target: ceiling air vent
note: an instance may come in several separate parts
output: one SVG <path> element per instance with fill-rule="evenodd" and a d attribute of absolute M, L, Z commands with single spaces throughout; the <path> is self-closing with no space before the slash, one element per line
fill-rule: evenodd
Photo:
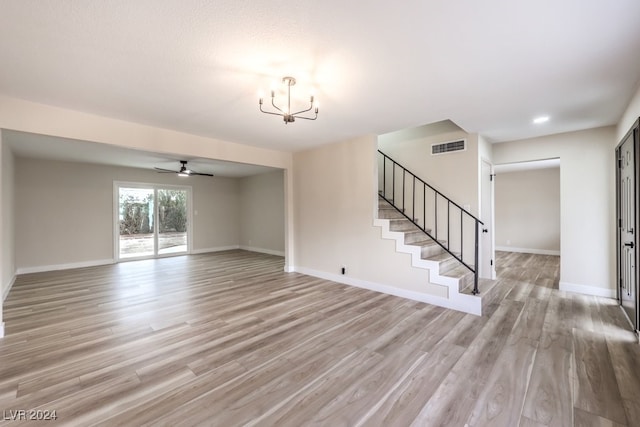
<path fill-rule="evenodd" d="M 436 155 L 443 154 L 460 151 L 466 151 L 466 140 L 462 139 L 464 140 L 459 140 L 441 143 L 433 144 L 431 146 L 431 151 L 432 155 Z"/>

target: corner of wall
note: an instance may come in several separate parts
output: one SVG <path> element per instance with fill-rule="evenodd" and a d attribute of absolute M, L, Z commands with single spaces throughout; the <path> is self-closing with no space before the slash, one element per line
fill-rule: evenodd
<path fill-rule="evenodd" d="M 617 125 L 616 132 L 617 139 L 614 143 L 616 145 L 621 141 L 633 124 L 640 116 L 640 80 L 637 86 L 636 91 L 631 98 L 627 107 L 620 120 Z"/>
<path fill-rule="evenodd" d="M 14 273 L 7 284 L 3 284 L 2 291 L 2 301 L 0 302 L 4 302 L 8 296 L 10 291 L 16 280 L 16 276 L 15 271 Z"/>

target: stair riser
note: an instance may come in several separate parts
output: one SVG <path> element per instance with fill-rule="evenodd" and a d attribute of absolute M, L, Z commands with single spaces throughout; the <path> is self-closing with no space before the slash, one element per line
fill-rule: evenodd
<path fill-rule="evenodd" d="M 393 209 L 380 209 L 378 212 L 378 218 L 383 219 L 404 219 L 404 216 L 399 212 Z"/>
<path fill-rule="evenodd" d="M 418 231 L 418 229 L 416 225 L 412 223 L 408 220 L 404 219 L 405 220 L 394 220 L 390 221 L 389 230 L 394 231 L 405 232 Z"/>
<path fill-rule="evenodd" d="M 412 244 L 418 242 L 424 241 L 430 239 L 427 234 L 420 230 L 419 231 L 411 232 L 406 232 L 405 234 L 405 238 L 404 240 L 405 244 Z"/>
<path fill-rule="evenodd" d="M 429 258 L 434 256 L 439 255 L 445 252 L 440 246 L 435 244 L 433 244 L 426 246 L 422 246 L 421 251 L 421 258 L 424 259 L 429 259 Z"/>
<path fill-rule="evenodd" d="M 474 283 L 474 275 L 471 271 L 469 273 L 462 277 L 459 282 L 459 290 L 461 293 L 465 289 L 472 288 Z"/>
<path fill-rule="evenodd" d="M 398 219 L 390 221 L 389 229 L 392 231 L 407 232 L 418 231 L 421 229 L 410 221 L 406 219 Z M 432 230 L 428 229 L 426 230 L 429 232 Z"/>
<path fill-rule="evenodd" d="M 439 264 L 440 271 L 442 271 L 456 266 L 459 265 L 459 261 L 452 257 L 444 261 L 441 261 Z"/>

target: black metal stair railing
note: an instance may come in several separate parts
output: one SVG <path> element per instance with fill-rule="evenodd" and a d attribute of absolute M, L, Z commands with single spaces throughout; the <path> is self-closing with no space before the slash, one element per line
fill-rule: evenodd
<path fill-rule="evenodd" d="M 479 237 L 482 222 L 472 214 L 378 149 L 379 173 L 379 195 L 405 217 L 448 253 L 474 274 L 474 283 L 473 294 L 478 295 Z"/>

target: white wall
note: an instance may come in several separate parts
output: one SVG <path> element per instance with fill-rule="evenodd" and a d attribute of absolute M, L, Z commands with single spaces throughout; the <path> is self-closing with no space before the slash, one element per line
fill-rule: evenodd
<path fill-rule="evenodd" d="M 2 132 L 0 129 L 0 163 L 1 167 L 0 180 L 0 337 L 4 336 L 3 310 L 2 305 L 15 279 L 16 268 L 14 255 L 15 249 L 14 220 L 14 157 L 7 143 L 3 142 Z"/>
<path fill-rule="evenodd" d="M 616 295 L 615 278 L 615 217 L 614 152 L 612 145 L 616 135 L 615 126 L 567 133 L 531 139 L 495 144 L 493 148 L 494 164 L 500 164 L 554 158 L 560 158 L 561 164 L 560 178 L 561 210 L 561 289 L 613 297 Z"/>
<path fill-rule="evenodd" d="M 386 286 L 397 294 L 412 292 L 446 297 L 447 288 L 429 283 L 428 271 L 411 267 L 411 255 L 395 252 L 395 241 L 381 239 L 381 229 L 372 225 L 377 207 L 377 174 L 376 157 L 377 139 L 373 135 L 294 154 L 294 170 L 296 262 L 295 269 L 300 272 L 360 286 L 367 286 L 374 289 Z M 347 274 L 341 277 L 340 272 L 342 266 L 346 267 Z"/>
<path fill-rule="evenodd" d="M 616 138 L 614 142 L 617 145 L 627 133 L 631 127 L 640 116 L 640 82 L 635 93 L 631 98 L 630 102 L 622 116 L 622 117 L 617 126 Z"/>
<path fill-rule="evenodd" d="M 7 294 L 15 279 L 15 274 L 16 270 L 14 253 L 15 245 L 14 220 L 14 209 L 15 199 L 14 186 L 15 160 L 12 152 L 7 144 L 2 144 L 2 197 L 1 201 L 2 209 L 2 267 L 2 283 L 1 288 L 3 298 L 6 298 Z"/>
<path fill-rule="evenodd" d="M 488 161 L 489 163 L 493 163 L 493 144 L 484 137 L 482 135 L 478 135 L 478 155 L 481 161 L 483 159 Z"/>
<path fill-rule="evenodd" d="M 248 177 L 240 179 L 240 245 L 243 249 L 280 255 L 284 255 L 285 241 L 285 192 L 284 171 L 281 170 Z"/>
<path fill-rule="evenodd" d="M 503 250 L 532 253 L 553 254 L 560 254 L 560 234 L 561 230 L 560 217 L 560 168 L 551 168 L 501 173 L 496 176 L 495 183 L 495 198 L 496 244 L 498 250 Z"/>
<path fill-rule="evenodd" d="M 15 218 L 16 256 L 17 271 L 30 271 L 52 267 L 98 264 L 113 261 L 113 185 L 114 181 L 125 181 L 192 186 L 193 210 L 199 213 L 193 217 L 193 251 L 197 252 L 229 247 L 239 247 L 239 179 L 212 177 L 192 177 L 186 180 L 171 174 L 159 174 L 149 170 L 79 163 L 21 158 L 16 158 L 15 197 L 16 211 L 21 213 Z"/>

